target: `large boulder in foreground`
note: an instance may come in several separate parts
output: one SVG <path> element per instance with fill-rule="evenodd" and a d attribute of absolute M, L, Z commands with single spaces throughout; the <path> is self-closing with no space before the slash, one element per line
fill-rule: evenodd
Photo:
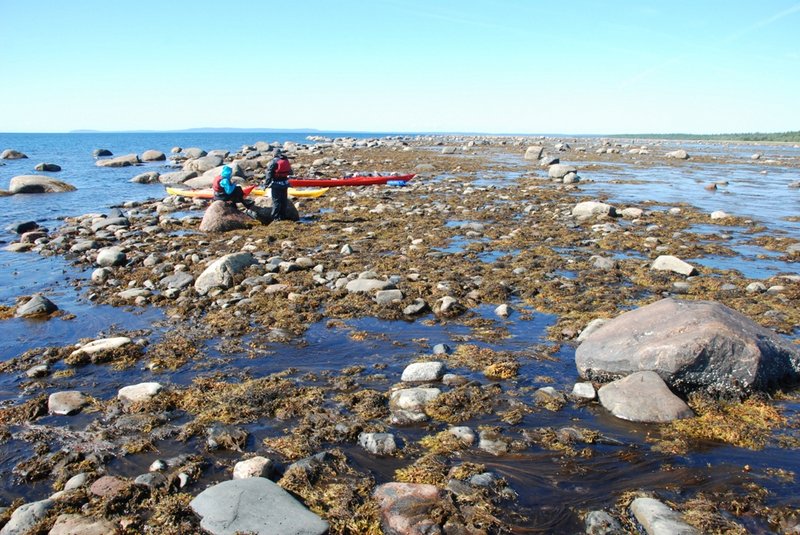
<path fill-rule="evenodd" d="M 693 416 L 693 412 L 684 401 L 673 394 L 657 373 L 650 371 L 634 373 L 622 379 L 610 383 L 600 388 L 598 394 L 601 404 L 615 416 L 625 420 L 637 422 L 664 423 Z"/>
<path fill-rule="evenodd" d="M 229 288 L 233 286 L 235 276 L 243 271 L 256 261 L 250 252 L 242 252 L 240 253 L 229 254 L 219 258 L 206 268 L 203 272 L 196 280 L 194 285 L 195 289 L 199 294 L 204 295 L 214 288 Z"/>
<path fill-rule="evenodd" d="M 325 521 L 307 509 L 291 495 L 276 484 L 266 478 L 255 477 L 225 481 L 205 490 L 190 502 L 191 509 L 201 517 L 201 528 L 214 535 L 233 535 L 237 533 L 250 533 L 268 535 L 321 535 L 327 532 L 329 526 Z"/>
<path fill-rule="evenodd" d="M 232 230 L 243 229 L 247 228 L 252 219 L 241 212 L 233 203 L 218 200 L 212 202 L 206 210 L 198 230 L 205 232 L 224 232 Z"/>
<path fill-rule="evenodd" d="M 53 193 L 75 191 L 75 187 L 65 182 L 48 177 L 39 175 L 20 175 L 12 178 L 9 185 L 9 190 L 11 194 L 28 193 Z"/>
<path fill-rule="evenodd" d="M 743 315 L 717 302 L 680 300 L 668 298 L 621 315 L 607 322 L 586 338 L 576 351 L 576 366 L 581 377 L 602 380 L 612 379 L 640 371 L 655 371 L 672 389 L 684 394 L 700 389 L 713 394 L 742 396 L 754 391 L 768 390 L 782 383 L 796 383 L 800 378 L 800 352 L 773 332 L 755 323 Z"/>

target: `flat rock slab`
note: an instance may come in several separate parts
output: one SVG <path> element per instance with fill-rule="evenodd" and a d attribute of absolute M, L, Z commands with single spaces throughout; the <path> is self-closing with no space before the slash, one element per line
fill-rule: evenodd
<path fill-rule="evenodd" d="M 127 386 L 120 389 L 117 396 L 119 400 L 129 403 L 147 401 L 159 393 L 163 388 L 161 384 L 156 382 L 146 382 L 138 384 Z"/>
<path fill-rule="evenodd" d="M 321 535 L 327 532 L 329 524 L 307 509 L 286 491 L 268 479 L 256 477 L 222 482 L 205 490 L 190 502 L 191 509 L 202 518 L 201 527 L 213 535 L 233 535 L 237 533 L 250 533 L 268 535 Z"/>
<path fill-rule="evenodd" d="M 77 391 L 63 391 L 51 394 L 48 399 L 48 413 L 58 415 L 71 415 L 80 411 L 89 401 L 85 395 Z"/>
<path fill-rule="evenodd" d="M 99 339 L 88 343 L 71 353 L 71 356 L 75 356 L 81 354 L 86 354 L 90 355 L 101 352 L 116 349 L 132 343 L 131 339 L 127 337 L 110 337 L 112 338 Z"/>
<path fill-rule="evenodd" d="M 615 416 L 626 421 L 661 423 L 694 416 L 692 410 L 679 398 L 672 393 L 657 373 L 649 371 L 634 373 L 622 379 L 613 382 L 600 388 L 598 394 L 601 404 Z"/>
<path fill-rule="evenodd" d="M 54 525 L 48 533 L 48 535 L 108 535 L 117 533 L 116 526 L 110 521 L 103 519 L 97 519 L 86 517 L 76 514 L 63 514 L 58 516 Z"/>
<path fill-rule="evenodd" d="M 642 526 L 648 535 L 700 535 L 699 531 L 684 521 L 681 515 L 656 499 L 648 498 L 637 498 L 630 504 L 630 509 L 636 519 Z"/>
<path fill-rule="evenodd" d="M 375 489 L 373 495 L 381 508 L 382 527 L 385 534 L 410 534 L 439 533 L 436 522 L 430 518 L 434 510 L 440 503 L 442 498 L 439 490 L 435 485 L 391 482 L 381 485 Z"/>
<path fill-rule="evenodd" d="M 713 393 L 741 395 L 756 390 L 767 390 L 781 382 L 796 383 L 800 378 L 800 352 L 772 331 L 757 324 L 745 316 L 719 303 L 699 300 L 679 300 L 668 298 L 621 315 L 607 322 L 590 334 L 576 350 L 576 366 L 581 377 L 604 381 L 646 370 L 656 371 L 672 389 L 684 394 L 701 389 Z"/>

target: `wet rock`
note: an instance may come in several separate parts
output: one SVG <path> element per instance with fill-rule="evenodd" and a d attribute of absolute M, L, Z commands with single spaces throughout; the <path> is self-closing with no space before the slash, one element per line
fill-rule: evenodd
<path fill-rule="evenodd" d="M 48 413 L 58 415 L 71 415 L 78 412 L 89 403 L 88 398 L 80 392 L 76 391 L 64 391 L 51 394 L 48 399 Z"/>
<path fill-rule="evenodd" d="M 746 293 L 763 293 L 767 291 L 767 287 L 762 282 L 753 282 L 747 285 L 745 289 Z"/>
<path fill-rule="evenodd" d="M 91 355 L 119 348 L 132 343 L 131 339 L 127 337 L 110 337 L 112 338 L 99 339 L 88 343 L 73 351 L 70 356 L 74 357 L 82 354 Z"/>
<path fill-rule="evenodd" d="M 673 159 L 681 159 L 685 160 L 689 158 L 689 154 L 684 150 L 677 150 L 673 151 L 670 151 L 665 154 L 666 158 Z"/>
<path fill-rule="evenodd" d="M 594 268 L 602 270 L 610 270 L 616 268 L 616 261 L 610 258 L 594 255 L 590 259 Z"/>
<path fill-rule="evenodd" d="M 117 527 L 111 522 L 105 519 L 97 519 L 83 516 L 76 514 L 61 514 L 57 518 L 53 526 L 48 533 L 48 535 L 108 535 L 118 533 Z"/>
<path fill-rule="evenodd" d="M 487 488 L 494 486 L 500 479 L 497 475 L 491 472 L 485 472 L 483 473 L 474 475 L 468 480 L 470 485 Z"/>
<path fill-rule="evenodd" d="M 534 394 L 534 400 L 536 404 L 554 410 L 560 409 L 567 402 L 566 397 L 563 393 L 558 391 L 553 387 L 547 387 L 539 388 Z"/>
<path fill-rule="evenodd" d="M 68 480 L 65 484 L 63 490 L 68 491 L 80 488 L 87 484 L 88 480 L 88 474 L 82 472 L 75 475 Z"/>
<path fill-rule="evenodd" d="M 598 394 L 601 404 L 615 416 L 628 421 L 662 423 L 693 416 L 692 410 L 679 398 L 672 393 L 658 374 L 651 371 L 643 371 L 634 373 L 622 379 L 613 382 L 600 388 Z"/>
<path fill-rule="evenodd" d="M 248 434 L 245 430 L 229 425 L 216 423 L 206 430 L 207 439 L 206 444 L 209 450 L 215 450 L 220 449 L 236 451 L 242 451 L 247 441 Z"/>
<path fill-rule="evenodd" d="M 22 505 L 15 510 L 6 524 L 0 531 L 0 535 L 27 535 L 34 526 L 47 515 L 48 510 L 56 503 L 51 500 L 47 499 Z"/>
<path fill-rule="evenodd" d="M 676 512 L 663 503 L 655 499 L 649 498 L 636 498 L 630 505 L 631 512 L 642 526 L 648 535 L 699 535 L 700 532 L 684 521 L 682 515 Z"/>
<path fill-rule="evenodd" d="M 130 487 L 131 483 L 128 481 L 112 476 L 107 475 L 101 477 L 92 484 L 90 488 L 91 494 L 105 498 L 112 498 L 118 496 L 126 491 Z"/>
<path fill-rule="evenodd" d="M 485 430 L 480 432 L 478 448 L 493 455 L 498 456 L 502 455 L 508 452 L 508 444 L 497 432 L 489 430 Z"/>
<path fill-rule="evenodd" d="M 106 159 L 96 160 L 96 166 L 101 167 L 111 167 L 113 168 L 126 167 L 139 164 L 141 162 L 137 154 L 129 154 L 122 156 Z"/>
<path fill-rule="evenodd" d="M 32 367 L 26 371 L 26 376 L 29 378 L 38 378 L 45 377 L 50 373 L 50 369 L 48 364 L 41 364 Z"/>
<path fill-rule="evenodd" d="M 166 161 L 166 156 L 163 152 L 156 150 L 147 150 L 142 153 L 140 158 L 142 162 L 162 161 Z"/>
<path fill-rule="evenodd" d="M 113 271 L 111 269 L 104 267 L 98 268 L 93 271 L 91 277 L 91 281 L 96 284 L 103 284 L 113 275 Z"/>
<path fill-rule="evenodd" d="M 432 351 L 434 355 L 446 355 L 451 353 L 452 349 L 448 345 L 443 343 L 439 343 L 434 346 Z"/>
<path fill-rule="evenodd" d="M 573 397 L 580 399 L 592 400 L 596 398 L 596 392 L 591 382 L 580 382 L 575 384 L 571 393 Z"/>
<path fill-rule="evenodd" d="M 555 164 L 549 166 L 548 171 L 548 175 L 550 178 L 561 179 L 569 173 L 577 173 L 577 169 L 574 166 L 562 164 Z"/>
<path fill-rule="evenodd" d="M 585 522 L 585 535 L 625 535 L 625 532 L 619 522 L 607 512 L 599 510 L 590 512 L 586 515 Z"/>
<path fill-rule="evenodd" d="M 11 225 L 9 228 L 10 231 L 20 235 L 37 229 L 39 228 L 39 224 L 34 221 L 25 221 L 27 222 L 18 223 Z"/>
<path fill-rule="evenodd" d="M 235 204 L 219 200 L 212 202 L 206 210 L 198 230 L 205 232 L 225 232 L 233 230 L 248 228 L 249 225 L 253 220 L 239 210 Z"/>
<path fill-rule="evenodd" d="M 668 271 L 687 276 L 691 276 L 697 273 L 696 269 L 690 264 L 674 256 L 668 255 L 661 255 L 655 259 L 651 266 L 651 270 L 664 271 Z"/>
<path fill-rule="evenodd" d="M 180 271 L 169 276 L 165 277 L 159 281 L 159 285 L 163 288 L 181 290 L 190 287 L 194 283 L 195 279 L 190 273 L 184 271 Z"/>
<path fill-rule="evenodd" d="M 596 201 L 585 201 L 577 204 L 573 207 L 571 212 L 573 217 L 580 219 L 585 219 L 598 216 L 603 216 L 616 217 L 616 211 L 614 207 L 608 204 Z"/>
<path fill-rule="evenodd" d="M 160 383 L 154 382 L 146 382 L 128 386 L 119 389 L 117 398 L 124 403 L 132 403 L 149 401 L 161 391 L 163 387 Z"/>
<path fill-rule="evenodd" d="M 402 291 L 397 289 L 392 289 L 388 290 L 381 290 L 376 292 L 375 299 L 376 303 L 383 305 L 388 305 L 394 303 L 400 302 L 404 298 Z"/>
<path fill-rule="evenodd" d="M 150 184 L 159 182 L 160 172 L 150 171 L 143 173 L 139 174 L 130 179 L 130 182 L 134 183 L 145 184 Z"/>
<path fill-rule="evenodd" d="M 142 474 L 136 477 L 133 482 L 136 485 L 146 487 L 153 489 L 162 488 L 166 486 L 168 482 L 166 477 L 162 474 L 158 472 L 150 472 L 148 473 Z"/>
<path fill-rule="evenodd" d="M 25 252 L 29 251 L 33 248 L 33 244 L 27 243 L 20 243 L 19 242 L 10 244 L 4 248 L 6 251 L 13 252 Z"/>
<path fill-rule="evenodd" d="M 268 479 L 256 477 L 244 479 L 225 481 L 205 490 L 190 502 L 191 509 L 202 518 L 201 527 L 213 535 L 233 535 L 237 533 L 252 533 L 264 535 L 321 535 L 327 532 L 328 524 L 301 504 L 287 492 Z"/>
<path fill-rule="evenodd" d="M 406 382 L 432 382 L 441 380 L 446 369 L 444 363 L 435 361 L 430 362 L 424 362 L 412 363 L 405 368 L 402 374 L 401 381 Z"/>
<path fill-rule="evenodd" d="M 524 157 L 525 160 L 539 160 L 542 156 L 544 149 L 542 146 L 529 146 L 526 150 Z"/>
<path fill-rule="evenodd" d="M 398 449 L 395 441 L 394 435 L 389 433 L 359 433 L 358 440 L 359 445 L 367 451 L 375 455 L 390 455 Z"/>
<path fill-rule="evenodd" d="M 41 294 L 37 294 L 33 296 L 25 303 L 16 308 L 15 317 L 27 317 L 46 316 L 58 310 L 58 306 Z"/>
<path fill-rule="evenodd" d="M 98 220 L 92 224 L 92 231 L 96 233 L 100 230 L 109 227 L 130 227 L 130 222 L 126 217 L 122 216 L 116 217 L 108 217 L 102 218 Z"/>
<path fill-rule="evenodd" d="M 59 172 L 63 169 L 59 165 L 50 163 L 38 163 L 34 168 L 35 171 L 42 172 Z"/>
<path fill-rule="evenodd" d="M 470 446 L 475 443 L 476 436 L 474 432 L 470 427 L 466 426 L 455 426 L 457 427 L 452 427 L 447 430 L 449 433 L 453 435 L 460 440 L 465 444 Z"/>
<path fill-rule="evenodd" d="M 508 304 L 502 304 L 495 308 L 494 314 L 500 317 L 505 318 L 510 316 L 512 309 Z"/>
<path fill-rule="evenodd" d="M 376 279 L 363 279 L 359 278 L 348 282 L 345 287 L 349 293 L 367 293 L 375 291 L 382 291 L 396 288 L 395 286 L 391 281 Z"/>
<path fill-rule="evenodd" d="M 99 250 L 96 260 L 97 265 L 104 267 L 123 266 L 127 261 L 127 255 L 118 247 L 107 247 Z"/>
<path fill-rule="evenodd" d="M 234 480 L 258 477 L 270 478 L 273 474 L 275 470 L 275 463 L 270 459 L 261 456 L 257 456 L 236 463 L 234 467 L 232 476 Z"/>
<path fill-rule="evenodd" d="M 27 159 L 27 155 L 19 151 L 11 149 L 6 149 L 0 153 L 0 159 L 6 160 Z"/>
<path fill-rule="evenodd" d="M 407 306 L 403 310 L 404 315 L 412 316 L 420 313 L 427 308 L 427 304 L 424 300 L 420 298 L 416 298 L 413 303 Z"/>
<path fill-rule="evenodd" d="M 393 392 L 390 396 L 389 406 L 392 413 L 392 419 L 397 423 L 421 422 L 428 419 L 428 415 L 424 411 L 426 404 L 440 395 L 442 391 L 437 388 L 425 388 L 419 387 L 417 388 L 403 389 Z"/>
<path fill-rule="evenodd" d="M 726 218 L 730 216 L 726 212 L 719 210 L 721 211 L 715 211 L 710 214 L 710 219 L 715 220 L 725 219 Z"/>
<path fill-rule="evenodd" d="M 113 154 L 110 150 L 106 149 L 95 149 L 93 152 L 93 157 L 95 158 L 104 157 L 108 157 L 113 156 Z"/>
<path fill-rule="evenodd" d="M 24 175 L 13 177 L 9 184 L 9 192 L 13 194 L 20 194 L 25 193 L 29 194 L 36 193 L 55 193 L 75 191 L 77 189 L 70 184 L 49 177 L 37 175 Z"/>
<path fill-rule="evenodd" d="M 242 272 L 248 267 L 254 263 L 255 259 L 251 253 L 245 252 L 226 255 L 216 260 L 207 268 L 203 272 L 197 279 L 194 284 L 194 288 L 200 295 L 204 295 L 214 288 L 222 288 L 226 289 L 233 286 L 235 276 Z"/>
<path fill-rule="evenodd" d="M 442 383 L 447 386 L 461 386 L 466 384 L 470 381 L 465 377 L 460 375 L 448 373 L 442 377 Z"/>
<path fill-rule="evenodd" d="M 773 332 L 755 323 L 745 316 L 719 303 L 699 300 L 679 300 L 668 298 L 621 315 L 609 321 L 584 340 L 576 351 L 576 365 L 582 377 L 602 379 L 623 376 L 636 371 L 654 370 L 673 388 L 685 394 L 701 388 L 709 392 L 739 395 L 755 390 L 766 390 L 782 381 L 793 383 L 800 380 L 800 352 Z"/>
<path fill-rule="evenodd" d="M 461 313 L 465 310 L 464 306 L 455 298 L 451 296 L 445 296 L 439 299 L 438 299 L 433 308 L 434 313 L 438 315 L 449 316 L 455 316 Z"/>
<path fill-rule="evenodd" d="M 373 493 L 374 499 L 378 502 L 381 512 L 381 525 L 384 533 L 403 535 L 439 533 L 438 523 L 431 518 L 443 497 L 437 487 L 433 485 L 391 482 L 378 486 Z"/>

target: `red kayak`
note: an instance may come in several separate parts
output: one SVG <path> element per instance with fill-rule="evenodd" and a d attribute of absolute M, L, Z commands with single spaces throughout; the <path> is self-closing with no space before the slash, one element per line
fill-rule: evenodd
<path fill-rule="evenodd" d="M 290 178 L 288 182 L 291 187 L 327 187 L 350 186 L 357 186 L 380 185 L 391 181 L 406 182 L 414 178 L 416 174 L 407 174 L 409 175 L 389 176 L 358 176 L 346 178 L 328 179 L 298 178 Z"/>

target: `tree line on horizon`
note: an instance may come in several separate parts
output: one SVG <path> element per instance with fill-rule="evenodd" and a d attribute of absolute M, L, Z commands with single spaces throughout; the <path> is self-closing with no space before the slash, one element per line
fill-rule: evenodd
<path fill-rule="evenodd" d="M 679 140 L 704 140 L 727 141 L 748 141 L 771 142 L 800 142 L 800 131 L 786 131 L 788 132 L 766 133 L 761 133 L 757 132 L 753 133 L 719 134 L 687 134 L 683 133 L 661 134 L 627 134 L 614 137 L 658 139 Z"/>

